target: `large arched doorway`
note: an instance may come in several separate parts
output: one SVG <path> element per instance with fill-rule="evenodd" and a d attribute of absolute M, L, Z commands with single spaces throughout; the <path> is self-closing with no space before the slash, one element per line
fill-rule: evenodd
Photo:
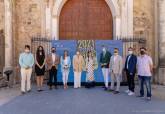
<path fill-rule="evenodd" d="M 113 20 L 111 11 L 108 5 L 105 1 L 106 0 L 68 0 L 62 8 L 59 20 L 59 32 L 60 40 L 76 39 L 80 40 L 85 39 L 83 40 L 96 39 L 101 39 L 105 40 L 108 39 L 112 39 L 113 35 Z"/>

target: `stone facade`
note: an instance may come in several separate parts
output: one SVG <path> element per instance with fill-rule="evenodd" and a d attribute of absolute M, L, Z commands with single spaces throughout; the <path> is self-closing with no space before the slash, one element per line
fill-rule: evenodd
<path fill-rule="evenodd" d="M 15 46 L 16 52 L 15 54 L 17 59 L 20 52 L 23 51 L 25 43 L 26 44 L 31 44 L 31 40 L 32 36 L 40 35 L 41 33 L 41 13 L 40 1 L 42 0 L 28 0 L 28 3 L 27 0 L 16 0 L 15 3 L 16 1 L 15 6 L 16 4 L 15 10 L 16 18 L 15 16 L 16 22 L 16 27 L 15 25 L 16 33 Z"/>
<path fill-rule="evenodd" d="M 4 1 L 2 0 L 0 0 L 0 86 L 3 86 L 4 82 L 4 80 L 2 76 L 2 71 L 4 64 L 4 14 L 5 16 L 4 7 Z"/>
<path fill-rule="evenodd" d="M 2 0 L 0 0 L 0 30 L 2 30 L 3 29 L 4 31 L 4 12 L 5 14 L 4 9 L 4 1 Z"/>
<path fill-rule="evenodd" d="M 155 53 L 154 53 L 153 49 L 154 51 L 155 46 L 154 41 L 153 43 L 155 37 L 154 36 L 155 32 L 154 31 L 154 0 L 134 0 L 134 27 L 133 25 L 134 29 L 134 35 L 138 35 L 143 37 L 146 38 L 147 42 L 147 46 L 146 46 L 148 49 L 150 55 L 154 58 Z"/>
<path fill-rule="evenodd" d="M 113 30 L 114 32 L 113 36 L 122 36 L 126 37 L 134 35 L 137 36 L 137 35 L 142 36 L 147 39 L 147 43 L 146 47 L 148 48 L 149 54 L 153 57 L 154 63 L 157 69 L 160 62 L 159 60 L 164 61 L 164 39 L 164 19 L 162 14 L 165 9 L 158 8 L 157 12 L 155 13 L 155 9 L 159 6 L 165 7 L 164 4 L 164 0 L 109 0 L 105 0 L 112 12 L 113 20 Z M 23 51 L 25 44 L 31 44 L 31 40 L 32 36 L 36 36 L 39 35 L 44 36 L 55 37 L 58 41 L 59 37 L 59 22 L 60 12 L 62 8 L 67 0 L 10 0 L 5 0 L 11 2 L 10 5 L 12 6 L 8 13 L 12 13 L 12 26 L 6 28 L 12 29 L 12 39 L 8 36 L 6 36 L 6 42 L 9 41 L 8 44 L 13 46 L 14 66 L 18 66 L 18 59 L 19 53 Z M 10 20 L 5 21 L 6 14 L 5 9 L 4 0 L 0 0 L 0 30 L 4 29 L 5 24 L 3 23 L 9 24 Z M 160 33 L 159 33 L 154 29 L 157 27 L 157 23 L 159 24 L 158 28 L 160 28 Z M 162 15 L 158 15 L 159 19 L 155 19 L 157 13 Z M 157 47 L 159 42 L 159 46 L 160 52 L 158 53 Z M 9 35 L 10 35 L 10 31 L 7 31 Z M 160 36 L 156 34 L 161 34 Z M 157 2 L 161 1 L 161 3 Z M 159 72 L 163 72 L 162 70 Z M 7 61 L 7 56 L 6 59 Z"/>
<path fill-rule="evenodd" d="M 158 15 L 159 19 L 158 17 L 159 24 L 158 22 L 158 31 L 159 39 L 158 38 L 159 45 L 159 49 L 158 47 L 159 53 L 158 51 L 159 57 L 159 75 L 158 80 L 159 84 L 164 84 L 165 86 L 165 0 L 159 0 L 158 5 L 158 10 L 160 13 Z"/>

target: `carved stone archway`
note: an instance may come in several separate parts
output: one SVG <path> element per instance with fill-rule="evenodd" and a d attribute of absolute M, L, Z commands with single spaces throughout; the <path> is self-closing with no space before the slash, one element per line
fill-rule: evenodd
<path fill-rule="evenodd" d="M 121 19 L 120 14 L 120 10 L 118 4 L 116 0 L 105 0 L 105 1 L 108 5 L 111 10 L 113 19 L 113 37 L 120 36 L 121 30 L 120 32 Z M 54 4 L 52 16 L 52 29 L 53 27 L 52 33 L 52 37 L 56 38 L 58 41 L 59 37 L 59 18 L 61 11 L 62 8 L 67 1 L 68 0 L 57 0 Z"/>

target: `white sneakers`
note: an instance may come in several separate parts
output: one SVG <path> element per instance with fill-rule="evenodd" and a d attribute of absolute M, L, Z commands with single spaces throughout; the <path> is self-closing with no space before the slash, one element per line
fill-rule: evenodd
<path fill-rule="evenodd" d="M 135 93 L 129 90 L 124 91 L 130 96 L 134 95 Z"/>
<path fill-rule="evenodd" d="M 130 91 L 131 90 L 128 90 L 124 91 L 128 94 Z"/>
<path fill-rule="evenodd" d="M 131 91 L 127 94 L 130 96 L 134 95 L 135 93 Z"/>

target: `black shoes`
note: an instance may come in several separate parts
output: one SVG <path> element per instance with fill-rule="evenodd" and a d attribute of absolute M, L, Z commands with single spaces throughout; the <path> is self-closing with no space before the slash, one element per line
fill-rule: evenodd
<path fill-rule="evenodd" d="M 22 91 L 21 94 L 24 95 L 26 93 Z"/>
<path fill-rule="evenodd" d="M 117 91 L 112 92 L 115 94 L 119 94 L 121 92 Z"/>
<path fill-rule="evenodd" d="M 106 87 L 103 89 L 106 91 L 109 89 Z"/>

